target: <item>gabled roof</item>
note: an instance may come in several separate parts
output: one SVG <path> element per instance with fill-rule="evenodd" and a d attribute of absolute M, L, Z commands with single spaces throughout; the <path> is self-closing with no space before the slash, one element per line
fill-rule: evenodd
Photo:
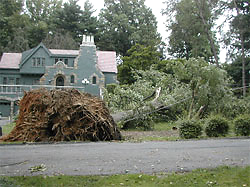
<path fill-rule="evenodd" d="M 13 69 L 19 69 L 19 66 L 21 62 L 22 62 L 31 56 L 38 48 L 40 46 L 44 47 L 42 43 L 39 46 L 33 49 L 26 51 L 22 53 L 3 53 L 3 55 L 0 62 L 0 68 Z M 98 51 L 96 52 L 97 56 L 97 62 L 98 66 L 102 72 L 106 72 L 117 73 L 116 58 L 116 52 L 112 51 Z M 52 55 L 67 55 L 78 56 L 79 54 L 79 50 L 70 50 L 52 49 L 48 49 L 48 53 Z"/>
<path fill-rule="evenodd" d="M 50 51 L 45 47 L 43 43 L 41 43 L 36 47 L 23 53 L 22 57 L 22 61 L 20 62 L 20 66 L 22 66 L 33 54 L 41 48 L 42 48 L 47 52 L 49 56 L 51 55 Z"/>
<path fill-rule="evenodd" d="M 9 69 L 19 69 L 19 64 L 21 60 L 22 56 L 22 54 L 20 53 L 3 53 L 0 63 L 0 68 Z"/>

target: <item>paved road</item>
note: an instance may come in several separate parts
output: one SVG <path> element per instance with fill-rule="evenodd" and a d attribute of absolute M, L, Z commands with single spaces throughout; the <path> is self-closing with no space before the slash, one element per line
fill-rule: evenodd
<path fill-rule="evenodd" d="M 188 171 L 197 168 L 213 168 L 221 165 L 242 166 L 250 165 L 250 139 L 224 139 L 220 140 L 181 141 L 173 142 L 155 142 L 133 143 L 118 143 L 114 142 L 88 143 L 55 144 L 25 145 L 0 145 L 0 176 L 35 175 L 41 174 L 48 175 L 58 175 L 62 174 L 69 175 L 105 175 L 131 173 L 145 173 L 149 174 L 157 172 Z M 32 173 L 29 169 L 40 164 L 45 164 L 47 170 Z"/>

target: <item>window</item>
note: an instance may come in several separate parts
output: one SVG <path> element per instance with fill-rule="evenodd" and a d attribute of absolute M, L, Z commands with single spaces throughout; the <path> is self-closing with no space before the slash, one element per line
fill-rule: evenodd
<path fill-rule="evenodd" d="M 40 67 L 41 65 L 41 59 L 39 58 L 37 58 L 37 66 Z"/>
<path fill-rule="evenodd" d="M 55 58 L 55 65 L 58 61 L 58 58 Z"/>
<path fill-rule="evenodd" d="M 71 74 L 70 83 L 74 83 L 75 81 L 75 77 L 76 76 L 72 75 Z"/>
<path fill-rule="evenodd" d="M 33 79 L 32 84 L 35 85 L 39 85 L 39 79 Z"/>
<path fill-rule="evenodd" d="M 14 85 L 14 78 L 9 78 L 9 83 L 10 85 Z"/>
<path fill-rule="evenodd" d="M 16 85 L 19 85 L 20 83 L 20 78 L 16 78 Z"/>
<path fill-rule="evenodd" d="M 36 58 L 32 58 L 32 64 L 34 68 L 36 65 Z"/>
<path fill-rule="evenodd" d="M 3 80 L 3 84 L 7 84 L 8 82 L 7 81 L 7 77 L 4 77 Z"/>
<path fill-rule="evenodd" d="M 68 65 L 68 59 L 64 59 L 65 66 L 66 65 Z"/>
<path fill-rule="evenodd" d="M 45 58 L 42 58 L 42 65 L 44 68 L 45 64 Z"/>
<path fill-rule="evenodd" d="M 93 76 L 92 80 L 92 84 L 96 84 L 96 80 L 97 80 L 96 76 Z"/>

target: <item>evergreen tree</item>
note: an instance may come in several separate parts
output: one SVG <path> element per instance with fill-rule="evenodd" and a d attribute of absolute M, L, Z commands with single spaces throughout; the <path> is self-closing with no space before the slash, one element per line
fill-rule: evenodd
<path fill-rule="evenodd" d="M 145 0 L 105 0 L 105 7 L 101 11 L 99 21 L 100 23 L 98 35 L 99 40 L 96 45 L 102 50 L 115 50 L 119 54 L 123 56 L 127 55 L 127 51 L 135 44 L 139 44 L 147 46 L 156 46 L 160 44 L 161 39 L 159 33 L 157 33 L 157 21 L 150 8 L 146 7 Z"/>
<path fill-rule="evenodd" d="M 214 8 L 217 3 L 217 0 L 178 0 L 176 1 L 166 1 L 167 7 L 163 12 L 163 14 L 167 15 L 169 20 L 167 20 L 167 26 L 171 33 L 169 40 L 169 47 L 168 49 L 169 53 L 175 57 L 188 59 L 192 57 L 196 58 L 199 57 L 204 57 L 206 61 L 215 62 L 218 66 L 218 59 L 217 55 L 219 52 L 219 48 L 216 42 L 215 33 L 211 30 L 215 24 L 214 22 L 217 17 L 214 13 Z"/>

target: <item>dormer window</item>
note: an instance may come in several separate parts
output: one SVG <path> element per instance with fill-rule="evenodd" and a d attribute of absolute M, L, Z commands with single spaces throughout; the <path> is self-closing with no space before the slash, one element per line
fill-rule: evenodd
<path fill-rule="evenodd" d="M 45 64 L 45 58 L 42 58 L 42 65 L 44 68 Z"/>
<path fill-rule="evenodd" d="M 40 67 L 41 66 L 41 62 L 40 58 L 37 58 L 37 66 Z"/>
<path fill-rule="evenodd" d="M 35 67 L 36 65 L 36 58 L 32 58 L 32 66 Z"/>

